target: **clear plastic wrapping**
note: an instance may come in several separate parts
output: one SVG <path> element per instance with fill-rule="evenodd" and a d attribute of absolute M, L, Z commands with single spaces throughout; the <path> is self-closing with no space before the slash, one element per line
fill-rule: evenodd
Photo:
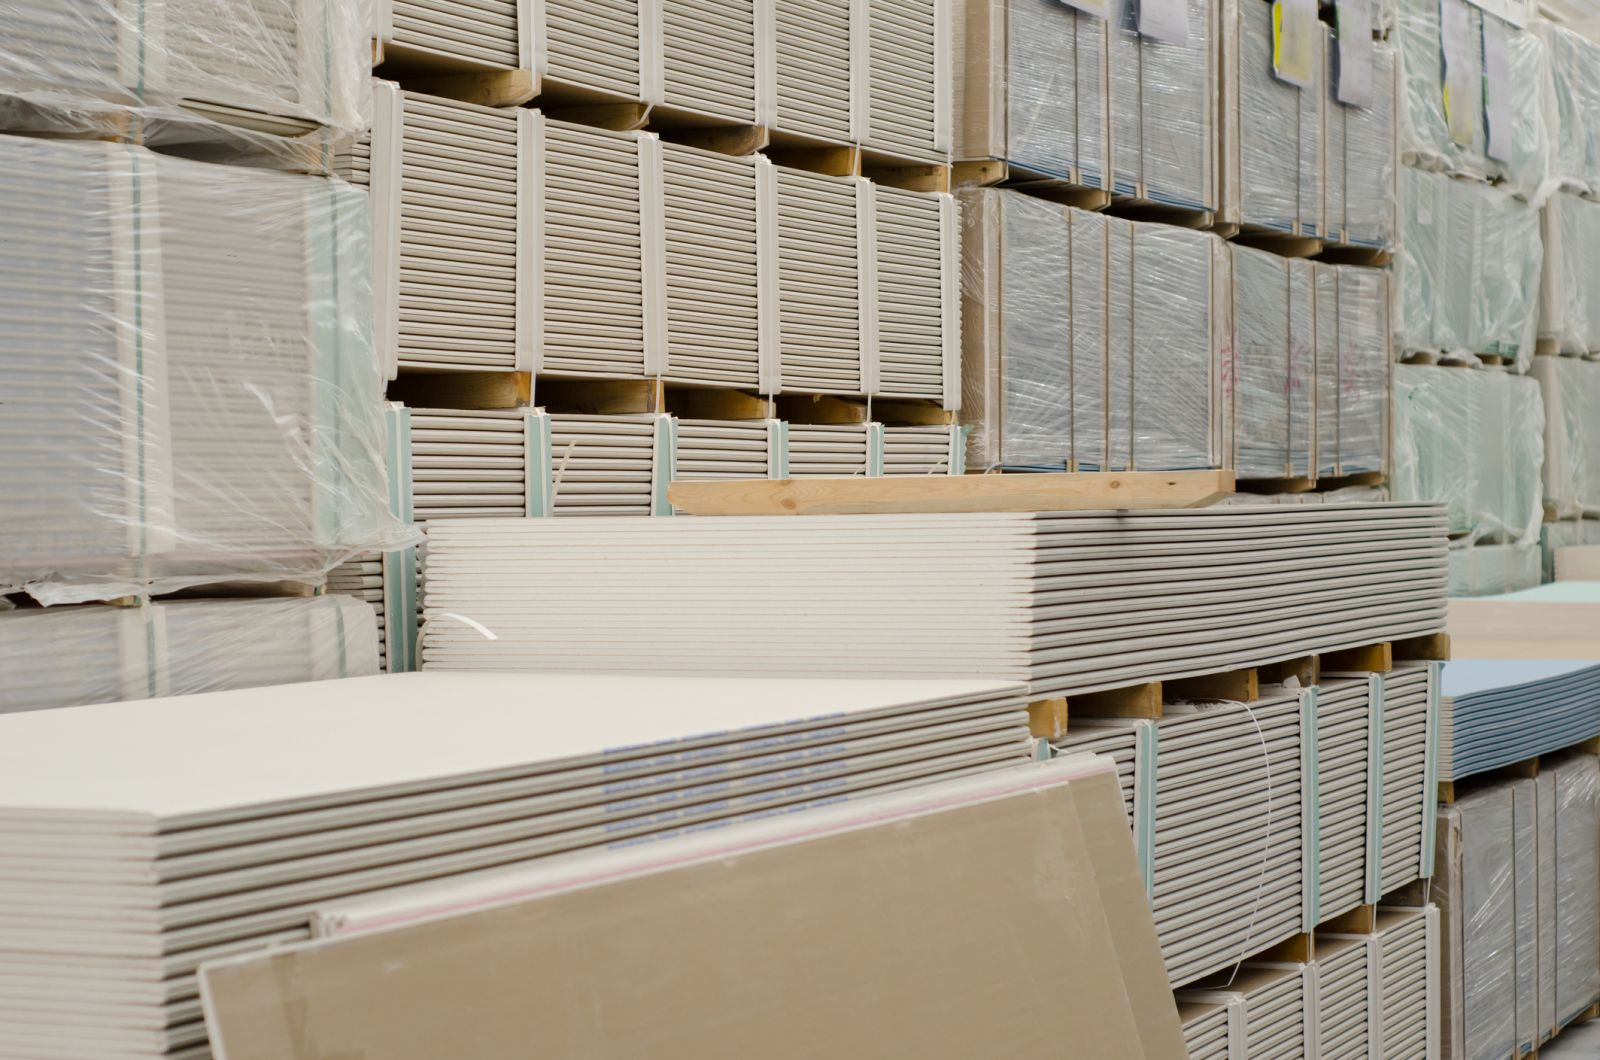
<path fill-rule="evenodd" d="M 968 467 L 1104 470 L 1166 470 L 1218 466 L 1220 362 L 1224 335 L 1217 293 L 1227 274 L 1226 246 L 1210 234 L 1080 211 L 1010 191 L 990 189 L 963 193 L 963 418 L 969 426 Z"/>
<path fill-rule="evenodd" d="M 1541 552 L 1536 544 L 1519 543 L 1506 545 L 1480 544 L 1453 549 L 1449 553 L 1449 594 L 1454 597 L 1470 597 L 1496 595 L 1537 587 L 1541 582 Z"/>
<path fill-rule="evenodd" d="M 1140 34 L 1135 28 L 1138 18 L 1136 0 L 1122 0 L 1111 5 L 1109 62 L 1110 72 L 1110 114 L 1114 187 L 1118 193 L 1157 204 L 1208 210 L 1217 208 L 1215 181 L 1216 156 L 1217 34 L 1214 0 L 1185 0 L 1185 42 L 1173 44 Z"/>
<path fill-rule="evenodd" d="M 1378 269 L 1318 264 L 1314 266 L 1316 287 L 1316 371 L 1317 477 L 1344 477 L 1388 470 L 1391 427 L 1392 365 L 1388 272 Z"/>
<path fill-rule="evenodd" d="M 301 598 L 167 601 L 140 607 L 88 606 L 14 610 L 0 614 L 0 669 L 7 677 L 0 689 L 0 714 L 371 674 L 378 673 L 378 630 L 372 609 L 355 599 L 332 595 Z"/>
<path fill-rule="evenodd" d="M 1551 183 L 1565 190 L 1581 194 L 1600 191 L 1600 129 L 1596 128 L 1594 115 L 1600 112 L 1600 45 L 1573 29 L 1541 20 L 1538 31 L 1547 49 L 1549 66 L 1548 95 L 1542 108 L 1552 145 L 1549 164 Z"/>
<path fill-rule="evenodd" d="M 1398 80 L 1395 50 L 1386 42 L 1373 43 L 1370 104 L 1361 107 L 1339 102 L 1337 76 L 1328 76 L 1324 117 L 1324 236 L 1341 243 L 1378 248 L 1388 247 L 1394 242 L 1398 159 L 1396 124 Z M 1337 39 L 1329 38 L 1327 69 L 1336 70 Z"/>
<path fill-rule="evenodd" d="M 1316 293 L 1315 264 L 1241 246 L 1231 246 L 1234 289 L 1232 301 L 1233 333 L 1231 371 L 1225 372 L 1231 398 L 1229 462 L 1240 479 L 1313 478 L 1316 471 Z"/>
<path fill-rule="evenodd" d="M 1543 209 L 1544 271 L 1539 331 L 1540 343 L 1569 354 L 1600 353 L 1600 203 L 1559 192 L 1551 196 Z"/>
<path fill-rule="evenodd" d="M 1436 351 L 1452 354 L 1497 354 L 1525 369 L 1533 354 L 1537 330 L 1543 255 L 1539 211 L 1504 190 L 1404 166 L 1401 176 L 1401 237 L 1396 269 L 1396 341 L 1399 351 Z"/>
<path fill-rule="evenodd" d="M 1539 472 L 1544 459 L 1544 408 L 1538 385 L 1532 379 L 1495 372 L 1428 366 L 1399 365 L 1395 367 L 1394 466 L 1390 487 L 1396 500 L 1435 502 L 1447 506 L 1451 534 L 1472 542 L 1535 543 L 1544 516 Z"/>
<path fill-rule="evenodd" d="M 1542 421 L 1544 443 L 1543 490 L 1545 502 L 1560 519 L 1600 513 L 1600 363 L 1563 357 L 1540 356 L 1534 359 L 1530 374 L 1537 380 L 1542 392 L 1545 415 Z"/>
<path fill-rule="evenodd" d="M 1595 897 L 1600 887 L 1600 760 L 1593 754 L 1575 754 L 1554 766 L 1555 836 L 1554 938 L 1555 1012 L 1558 1027 L 1564 1025 L 1600 997 L 1600 910 Z"/>
<path fill-rule="evenodd" d="M 334 146 L 367 126 L 371 25 L 370 0 L 7 0 L 0 8 L 0 126 L 12 131 L 123 137 L 206 156 L 320 169 L 331 163 Z"/>
<path fill-rule="evenodd" d="M 8 326 L 0 337 L 0 436 L 10 456 L 0 474 L 0 591 L 26 590 L 45 603 L 61 603 L 152 593 L 223 580 L 314 580 L 355 552 L 408 545 L 415 537 L 388 511 L 379 371 L 371 343 L 366 198 L 340 181 L 203 164 L 121 145 L 0 137 L 8 249 L 16 267 L 0 273 L 0 302 Z"/>
<path fill-rule="evenodd" d="M 1274 5 L 1264 0 L 1226 0 L 1222 3 L 1224 68 L 1222 220 L 1296 235 L 1317 236 L 1324 231 L 1325 180 L 1330 173 L 1325 154 L 1325 120 L 1330 103 L 1327 91 L 1327 49 L 1321 41 L 1314 50 L 1311 82 L 1303 88 L 1278 77 L 1274 71 Z"/>
<path fill-rule="evenodd" d="M 1555 581 L 1555 551 L 1560 548 L 1585 545 L 1600 545 L 1600 519 L 1563 519 L 1559 521 L 1545 523 L 1541 531 L 1542 571 L 1543 582 Z"/>
<path fill-rule="evenodd" d="M 1450 933 L 1461 946 L 1460 1004 L 1464 1032 L 1463 1057 L 1507 1056 L 1513 1053 L 1517 1038 L 1517 1000 L 1520 987 L 1517 962 L 1517 907 L 1513 852 L 1516 836 L 1516 815 L 1510 786 L 1499 786 L 1467 796 L 1444 814 L 1459 814 L 1460 847 L 1458 863 L 1443 863 L 1439 888 L 1462 904 L 1454 909 Z"/>

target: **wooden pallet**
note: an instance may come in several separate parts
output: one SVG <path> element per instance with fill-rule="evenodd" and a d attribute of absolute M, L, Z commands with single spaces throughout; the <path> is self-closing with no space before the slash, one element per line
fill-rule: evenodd
<path fill-rule="evenodd" d="M 1108 191 L 1084 186 L 1072 180 L 1029 170 L 998 158 L 957 160 L 952 167 L 952 184 L 955 189 L 989 187 L 1003 187 L 1025 192 L 1035 197 L 1090 211 L 1103 211 L 1111 205 L 1112 197 Z"/>
<path fill-rule="evenodd" d="M 662 140 L 729 155 L 740 156 L 753 154 L 767 147 L 771 136 L 770 129 L 760 124 L 739 123 L 689 110 L 658 105 L 649 109 L 644 127 L 660 136 Z"/>

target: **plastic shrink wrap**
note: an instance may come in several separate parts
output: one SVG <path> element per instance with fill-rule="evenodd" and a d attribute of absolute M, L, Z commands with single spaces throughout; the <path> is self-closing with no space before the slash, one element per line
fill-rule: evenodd
<path fill-rule="evenodd" d="M 1327 77 L 1324 109 L 1324 237 L 1345 244 L 1382 248 L 1392 245 L 1395 234 L 1395 207 L 1398 172 L 1396 121 L 1398 82 L 1395 51 L 1387 42 L 1374 42 L 1372 54 L 1371 99 L 1366 105 L 1357 106 L 1339 102 L 1337 73 Z M 1337 39 L 1330 38 L 1326 69 L 1336 71 Z"/>
<path fill-rule="evenodd" d="M 1538 33 L 1514 27 L 1464 0 L 1399 0 L 1397 35 L 1402 73 L 1400 136 L 1401 157 L 1407 164 L 1483 179 L 1505 180 L 1512 191 L 1537 204 L 1543 194 L 1550 165 L 1551 141 L 1544 118 L 1550 54 Z M 1490 80 L 1484 62 L 1486 34 L 1504 40 L 1508 85 Z M 1503 157 L 1490 156 L 1488 114 L 1502 113 L 1510 123 L 1509 143 L 1496 149 Z M 1447 8 L 1465 30 L 1458 49 L 1444 38 L 1440 13 Z M 1505 106 L 1489 102 L 1489 95 L 1504 91 L 1508 96 Z"/>
<path fill-rule="evenodd" d="M 1593 116 L 1600 112 L 1600 45 L 1572 29 L 1541 20 L 1537 30 L 1547 48 L 1549 69 L 1549 96 L 1543 109 L 1551 143 L 1548 178 L 1554 186 L 1579 194 L 1600 192 L 1600 131 Z"/>
<path fill-rule="evenodd" d="M 1450 550 L 1449 556 L 1449 595 L 1459 597 L 1497 595 L 1537 587 L 1541 582 L 1541 556 L 1539 548 L 1533 544 L 1513 544 L 1507 545 L 1479 544 Z"/>
<path fill-rule="evenodd" d="M 368 122 L 367 82 L 370 68 L 371 0 L 3 0 L 0 11 L 0 127 L 15 131 L 128 138 L 204 157 L 324 170 L 338 141 L 355 136 Z"/>
<path fill-rule="evenodd" d="M 1542 574 L 1543 582 L 1555 581 L 1555 551 L 1560 548 L 1584 545 L 1600 545 L 1600 519 L 1567 519 L 1545 523 L 1541 532 Z"/>
<path fill-rule="evenodd" d="M 0 337 L 0 439 L 10 456 L 0 471 L 0 591 L 27 590 L 43 602 L 62 603 L 159 592 L 224 580 L 314 580 L 355 551 L 407 546 L 414 534 L 388 514 L 379 375 L 371 344 L 365 198 L 339 181 L 196 163 L 129 146 L 0 137 L 0 186 L 13 268 L 0 271 L 0 311 L 8 323 Z"/>
<path fill-rule="evenodd" d="M 1120 0 L 1111 4 L 1110 103 L 1114 190 L 1119 194 L 1158 204 L 1193 209 L 1216 210 L 1216 101 L 1218 76 L 1216 0 L 1183 0 L 1186 21 L 1181 33 L 1166 41 L 1137 32 L 1140 14 L 1136 0 Z"/>
<path fill-rule="evenodd" d="M 98 605 L 9 611 L 0 615 L 0 669 L 7 677 L 0 689 L 0 714 L 23 711 L 374 674 L 378 672 L 377 628 L 370 608 L 350 598 L 335 595 L 282 599 L 186 600 L 123 608 Z"/>
<path fill-rule="evenodd" d="M 1542 390 L 1545 414 L 1543 422 L 1545 456 L 1543 485 L 1545 502 L 1560 519 L 1600 513 L 1600 363 L 1561 357 L 1540 356 L 1534 359 L 1530 373 Z"/>
<path fill-rule="evenodd" d="M 1443 1055 L 1462 1059 L 1512 1056 L 1518 1035 L 1517 998 L 1521 994 L 1517 963 L 1518 911 L 1513 852 L 1518 824 L 1510 785 L 1500 785 L 1466 795 L 1453 805 L 1440 808 L 1436 835 L 1437 853 L 1432 894 L 1442 913 Z"/>
<path fill-rule="evenodd" d="M 1540 347 L 1550 346 L 1563 353 L 1582 354 L 1600 352 L 1600 203 L 1565 193 L 1551 195 L 1543 211 L 1544 264 L 1539 333 Z"/>
<path fill-rule="evenodd" d="M 1391 427 L 1392 365 L 1388 273 L 1378 269 L 1317 264 L 1314 268 L 1316 288 L 1316 371 L 1317 477 L 1341 477 L 1382 472 L 1388 470 Z"/>
<path fill-rule="evenodd" d="M 1231 246 L 1233 289 L 1231 304 L 1233 339 L 1223 377 L 1231 400 L 1228 443 L 1229 462 L 1240 479 L 1311 478 L 1316 472 L 1316 295 L 1315 264 L 1241 246 Z"/>
<path fill-rule="evenodd" d="M 1525 368 L 1534 354 L 1543 253 L 1538 210 L 1497 188 L 1406 167 L 1401 172 L 1401 236 L 1396 268 L 1396 341 L 1399 352 L 1434 351 L 1450 354 L 1496 354 Z"/>
<path fill-rule="evenodd" d="M 1210 234 L 1079 211 L 1008 190 L 963 191 L 963 419 L 969 425 L 968 468 L 1160 470 L 1218 466 L 1221 325 L 1216 286 L 1226 281 L 1226 247 Z"/>
<path fill-rule="evenodd" d="M 1555 819 L 1554 960 L 1556 1026 L 1563 1026 L 1600 997 L 1600 911 L 1594 898 L 1600 885 L 1600 761 L 1594 754 L 1574 754 L 1559 761 L 1548 771 L 1554 774 Z"/>
<path fill-rule="evenodd" d="M 1326 30 L 1318 23 L 1318 46 L 1312 49 L 1311 75 L 1305 88 L 1279 77 L 1274 70 L 1274 4 L 1259 0 L 1220 0 L 1224 31 L 1219 35 L 1223 52 L 1221 219 L 1226 222 L 1297 235 L 1318 236 L 1324 232 L 1324 181 L 1330 172 L 1324 154 L 1325 112 L 1328 107 Z"/>
<path fill-rule="evenodd" d="M 1539 473 L 1544 457 L 1544 410 L 1538 386 L 1532 379 L 1487 371 L 1473 371 L 1427 366 L 1399 365 L 1395 366 L 1394 461 L 1391 490 L 1395 500 L 1444 504 L 1448 510 L 1450 533 L 1469 542 L 1531 543 L 1537 541 L 1543 515 Z"/>

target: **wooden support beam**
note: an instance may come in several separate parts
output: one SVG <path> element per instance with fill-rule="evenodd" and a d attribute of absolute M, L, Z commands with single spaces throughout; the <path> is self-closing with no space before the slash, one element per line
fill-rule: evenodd
<path fill-rule="evenodd" d="M 1257 669 L 1248 668 L 1228 672 L 1163 682 L 1165 698 L 1172 701 L 1215 700 L 1245 703 L 1256 702 L 1260 697 L 1260 681 Z"/>
<path fill-rule="evenodd" d="M 528 406 L 531 402 L 533 379 L 531 372 L 450 372 L 403 373 L 388 385 L 388 397 L 411 407 L 451 409 L 508 409 Z"/>
<path fill-rule="evenodd" d="M 1151 682 L 1121 688 L 1070 697 L 1070 710 L 1076 715 L 1092 717 L 1114 717 L 1158 720 L 1162 715 L 1163 687 L 1161 682 Z"/>
<path fill-rule="evenodd" d="M 665 410 L 683 419 L 758 420 L 772 418 L 773 408 L 770 399 L 738 390 L 703 388 L 669 388 L 664 393 Z"/>
<path fill-rule="evenodd" d="M 1057 698 L 1037 700 L 1030 703 L 1028 708 L 1030 732 L 1034 737 L 1047 740 L 1057 740 L 1067 735 L 1068 727 L 1068 701 L 1064 698 Z"/>
<path fill-rule="evenodd" d="M 698 515 L 811 515 L 1162 509 L 1200 506 L 1232 490 L 1232 473 L 1224 470 L 1165 473 L 1075 473 L 953 476 L 857 477 L 672 483 L 668 496 L 680 511 Z"/>
<path fill-rule="evenodd" d="M 801 424 L 862 424 L 870 421 L 866 402 L 829 395 L 779 395 L 776 400 L 779 418 Z"/>
<path fill-rule="evenodd" d="M 1282 685 L 1292 677 L 1302 689 L 1319 684 L 1320 674 L 1320 660 L 1318 656 L 1309 655 L 1264 666 L 1258 669 L 1260 683 L 1268 685 Z"/>
<path fill-rule="evenodd" d="M 1325 654 L 1321 657 L 1321 669 L 1323 673 L 1366 672 L 1387 673 L 1393 670 L 1394 655 L 1389 641 Z"/>
<path fill-rule="evenodd" d="M 937 405 L 922 402 L 898 400 L 873 400 L 871 407 L 871 419 L 876 422 L 892 425 L 945 426 L 955 422 L 956 414 Z"/>
<path fill-rule="evenodd" d="M 1392 642 L 1392 655 L 1395 660 L 1412 661 L 1447 661 L 1450 657 L 1450 638 L 1448 633 L 1440 632 Z"/>
<path fill-rule="evenodd" d="M 540 85 L 538 77 L 530 70 L 486 71 L 422 75 L 404 79 L 405 86 L 423 94 L 438 96 L 491 107 L 506 107 L 519 106 L 530 101 L 539 93 Z"/>
<path fill-rule="evenodd" d="M 538 381 L 535 393 L 536 400 L 546 411 L 601 415 L 616 415 L 654 413 L 661 410 L 661 383 L 653 379 L 605 380 L 543 378 Z"/>

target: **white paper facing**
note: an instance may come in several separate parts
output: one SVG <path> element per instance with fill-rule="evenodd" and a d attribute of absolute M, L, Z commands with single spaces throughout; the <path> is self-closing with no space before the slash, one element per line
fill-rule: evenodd
<path fill-rule="evenodd" d="M 1274 73 L 1279 79 L 1304 89 L 1313 88 L 1316 83 L 1316 62 L 1317 50 L 1321 45 L 1321 33 L 1316 0 L 1274 0 L 1273 19 L 1273 55 Z"/>
<path fill-rule="evenodd" d="M 1336 97 L 1339 102 L 1350 106 L 1367 107 L 1372 105 L 1373 53 L 1373 24 L 1371 0 L 1337 0 L 1337 38 L 1338 42 L 1336 82 Z"/>
<path fill-rule="evenodd" d="M 1513 108 L 1508 36 L 1505 25 L 1496 18 L 1486 16 L 1483 20 L 1483 43 L 1485 112 L 1487 123 L 1487 154 L 1496 160 L 1510 161 L 1513 149 Z"/>
<path fill-rule="evenodd" d="M 1450 136 L 1453 142 L 1463 146 L 1471 146 L 1474 131 L 1478 86 L 1474 84 L 1469 56 L 1473 46 L 1470 17 L 1463 0 L 1440 0 L 1442 49 L 1444 57 L 1443 100 Z"/>
<path fill-rule="evenodd" d="M 1137 8 L 1138 32 L 1143 36 L 1165 43 L 1185 47 L 1189 44 L 1188 19 L 1188 9 L 1184 0 L 1138 0 Z"/>

